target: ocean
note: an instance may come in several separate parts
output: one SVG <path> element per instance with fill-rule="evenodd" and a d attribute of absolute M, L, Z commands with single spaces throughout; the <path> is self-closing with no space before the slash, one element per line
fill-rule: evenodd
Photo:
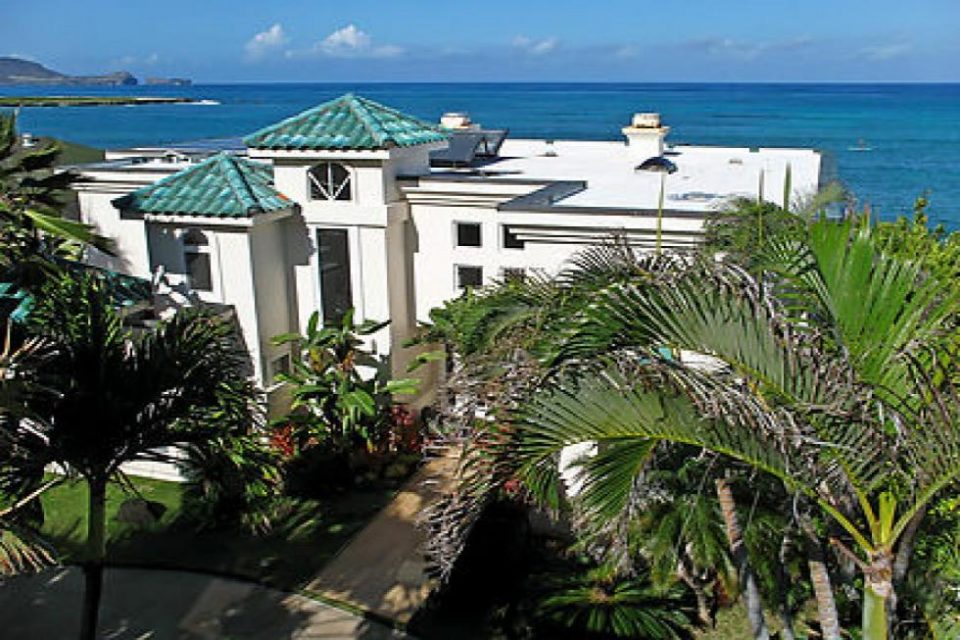
<path fill-rule="evenodd" d="M 814 147 L 824 152 L 828 165 L 857 198 L 885 219 L 908 213 L 919 195 L 929 197 L 931 220 L 960 230 L 960 85 L 786 84 L 462 84 L 231 84 L 182 87 L 0 87 L 0 95 L 133 95 L 188 96 L 213 103 L 117 107 L 29 108 L 21 110 L 20 129 L 38 135 L 48 135 L 102 148 L 144 145 L 243 135 L 350 90 L 435 123 L 444 111 L 467 111 L 473 120 L 491 128 L 508 128 L 514 137 L 622 140 L 620 130 L 636 111 L 657 111 L 671 128 L 669 141 L 713 145 Z"/>

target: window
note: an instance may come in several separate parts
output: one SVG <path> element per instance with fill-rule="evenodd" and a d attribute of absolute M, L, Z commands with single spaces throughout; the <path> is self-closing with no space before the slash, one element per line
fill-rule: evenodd
<path fill-rule="evenodd" d="M 189 247 L 204 247 L 209 246 L 209 241 L 207 237 L 200 229 L 194 228 L 189 228 L 183 235 L 183 244 Z"/>
<path fill-rule="evenodd" d="M 351 200 L 351 176 L 349 170 L 341 164 L 324 162 L 317 165 L 307 172 L 310 197 L 313 200 L 346 201 Z"/>
<path fill-rule="evenodd" d="M 481 225 L 478 223 L 456 223 L 456 246 L 461 247 L 482 247 L 481 234 Z"/>
<path fill-rule="evenodd" d="M 456 271 L 457 279 L 457 288 L 464 289 L 468 287 L 478 287 L 482 286 L 483 280 L 483 272 L 482 267 L 476 266 L 458 266 Z"/>
<path fill-rule="evenodd" d="M 508 267 L 502 269 L 502 279 L 504 283 L 517 282 L 524 282 L 526 275 L 524 268 L 512 268 Z"/>
<path fill-rule="evenodd" d="M 525 241 L 519 238 L 508 226 L 504 225 L 503 228 L 503 244 L 504 248 L 513 249 L 523 249 L 525 246 Z"/>
<path fill-rule="evenodd" d="M 188 281 L 191 288 L 196 291 L 201 291 L 210 292 L 213 288 L 210 255 L 207 253 L 185 252 L 185 258 Z"/>
<path fill-rule="evenodd" d="M 321 302 L 321 309 L 325 325 L 339 324 L 348 310 L 352 308 L 352 300 L 348 235 L 346 229 L 319 229 L 317 233 Z"/>
<path fill-rule="evenodd" d="M 182 237 L 184 248 L 184 258 L 186 274 L 190 288 L 196 291 L 209 292 L 213 290 L 213 280 L 208 238 L 200 229 L 192 228 L 185 231 Z"/>

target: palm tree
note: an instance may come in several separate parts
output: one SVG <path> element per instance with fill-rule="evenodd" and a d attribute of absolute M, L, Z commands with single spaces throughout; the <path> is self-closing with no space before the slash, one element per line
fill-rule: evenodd
<path fill-rule="evenodd" d="M 53 555 L 28 524 L 21 522 L 19 516 L 25 510 L 34 505 L 40 494 L 52 486 L 52 482 L 41 483 L 37 490 L 15 500 L 8 500 L 3 490 L 5 506 L 0 511 L 0 577 L 39 569 L 54 563 Z M 31 370 L 35 367 L 43 349 L 42 344 L 36 340 L 30 340 L 13 349 L 9 328 L 0 355 L 0 464 L 9 457 L 14 443 L 7 437 L 12 422 L 27 415 L 26 400 L 33 391 L 30 379 Z"/>
<path fill-rule="evenodd" d="M 711 497 L 709 482 L 711 467 L 717 466 L 714 457 L 700 456 L 693 448 L 659 445 L 659 449 L 673 449 L 671 458 L 679 458 L 678 464 L 647 464 L 643 479 L 645 489 L 657 497 L 648 500 L 631 520 L 636 522 L 641 553 L 651 566 L 651 573 L 657 584 L 668 584 L 680 579 L 696 597 L 698 618 L 702 626 L 713 626 L 717 591 L 731 592 L 736 582 L 736 572 L 716 499 Z M 593 501 L 592 495 L 584 495 L 585 499 L 599 507 L 605 502 L 602 495 Z M 591 492 L 603 487 L 590 485 Z"/>
<path fill-rule="evenodd" d="M 566 631 L 575 633 L 577 638 L 597 640 L 612 640 L 618 638 L 657 640 L 684 640 L 691 637 L 689 629 L 692 612 L 684 593 L 675 587 L 654 587 L 646 571 L 631 577 L 620 576 L 614 567 L 603 566 L 587 569 L 585 574 L 566 575 L 552 581 L 545 596 L 539 601 L 536 612 L 538 617 L 558 624 Z"/>
<path fill-rule="evenodd" d="M 70 184 L 76 179 L 76 174 L 55 168 L 60 149 L 56 144 L 47 144 L 31 149 L 22 148 L 18 140 L 15 114 L 0 114 L 0 276 L 21 286 L 37 289 L 46 278 L 44 274 L 46 262 L 50 257 L 78 258 L 81 249 L 92 246 L 111 254 L 114 246 L 111 241 L 96 234 L 90 226 L 65 218 L 61 213 Z"/>
<path fill-rule="evenodd" d="M 243 372 L 246 355 L 239 346 L 233 325 L 204 313 L 182 313 L 150 330 L 135 332 L 125 326 L 107 279 L 93 273 L 81 273 L 50 282 L 44 289 L 30 315 L 30 331 L 48 342 L 53 351 L 39 372 L 38 381 L 53 393 L 33 399 L 28 406 L 34 418 L 16 423 L 4 434 L 17 444 L 3 468 L 3 480 L 10 486 L 19 486 L 20 496 L 33 490 L 46 468 L 55 464 L 69 476 L 82 479 L 89 487 L 87 546 L 84 568 L 85 586 L 81 638 L 92 639 L 96 636 L 106 542 L 105 498 L 108 481 L 123 477 L 122 464 L 137 460 L 172 461 L 169 448 L 215 450 L 240 441 L 258 447 L 258 395 Z"/>
<path fill-rule="evenodd" d="M 554 279 L 533 277 L 521 282 L 507 282 L 448 304 L 431 314 L 435 323 L 426 334 L 434 340 L 444 339 L 455 347 L 459 366 L 447 386 L 458 398 L 446 421 L 472 429 L 460 492 L 434 509 L 435 535 L 430 538 L 441 572 L 448 571 L 472 519 L 489 495 L 488 488 L 515 476 L 511 455 L 503 450 L 515 443 L 514 435 L 499 422 L 477 426 L 474 416 L 479 406 L 489 415 L 506 420 L 511 409 L 523 404 L 537 388 L 569 367 L 595 360 L 609 350 L 612 337 L 597 332 L 589 343 L 583 339 L 573 343 L 567 339 L 574 328 L 570 321 L 592 305 L 598 293 L 630 283 L 648 283 L 658 274 L 668 274 L 684 268 L 685 261 L 659 253 L 641 258 L 616 238 L 610 244 L 599 246 L 574 258 L 570 268 Z M 651 547 L 656 563 L 666 560 L 677 570 L 673 578 L 683 580 L 698 596 L 700 617 L 705 623 L 712 619 L 708 589 L 727 574 L 729 553 L 718 553 L 709 534 L 715 532 L 725 535 L 721 527 L 695 531 L 690 527 L 675 528 L 672 542 L 684 539 L 679 556 L 670 545 Z M 589 482 L 578 501 L 587 513 L 577 519 L 580 536 L 604 536 L 615 542 L 640 514 L 636 509 L 625 509 L 627 502 L 639 500 L 651 509 L 651 503 L 637 495 L 633 474 L 627 473 L 618 489 L 621 501 L 607 511 L 592 501 Z M 652 442 L 626 446 L 624 454 L 638 456 L 627 461 L 625 469 L 642 469 L 646 481 L 655 473 L 676 473 L 676 467 L 651 465 L 650 458 L 667 459 Z M 758 638 L 767 633 L 757 588 L 746 590 L 748 610 L 752 611 Z M 670 503 L 684 511 L 696 506 L 696 513 L 720 516 L 714 500 L 711 510 L 701 498 L 691 506 L 680 497 Z M 553 488 L 536 496 L 553 509 L 560 508 L 564 492 Z M 617 465 L 617 444 L 607 443 L 608 456 L 598 457 L 597 464 Z M 746 584 L 753 571 L 743 552 L 739 554 L 739 570 Z M 592 531 L 591 520 L 601 524 L 599 532 Z M 656 529 L 650 528 L 636 535 L 651 535 Z M 726 545 L 735 546 L 739 534 Z M 676 522 L 666 516 L 664 522 Z"/>
<path fill-rule="evenodd" d="M 603 362 L 583 363 L 518 410 L 513 425 L 520 443 L 514 447 L 522 475 L 537 496 L 552 493 L 560 480 L 555 461 L 560 449 L 579 442 L 619 443 L 658 441 L 682 442 L 723 454 L 776 476 L 789 491 L 812 500 L 842 533 L 830 543 L 863 571 L 863 638 L 874 640 L 887 638 L 887 604 L 893 593 L 893 565 L 896 552 L 930 500 L 960 475 L 960 436 L 955 427 L 960 403 L 951 384 L 957 364 L 939 352 L 940 332 L 958 307 L 956 296 L 913 264 L 880 251 L 868 227 L 861 224 L 813 223 L 804 238 L 770 242 L 767 267 L 774 276 L 761 283 L 736 267 L 704 261 L 659 278 L 659 282 L 621 285 L 604 289 L 581 315 L 577 332 L 566 347 L 572 354 L 603 341 L 611 350 Z M 631 477 L 595 460 L 583 467 L 594 483 L 623 486 Z M 640 446 L 629 469 L 642 470 Z M 664 346 L 685 356 L 680 359 L 663 357 Z M 618 489 L 608 491 L 611 501 L 624 493 Z"/>

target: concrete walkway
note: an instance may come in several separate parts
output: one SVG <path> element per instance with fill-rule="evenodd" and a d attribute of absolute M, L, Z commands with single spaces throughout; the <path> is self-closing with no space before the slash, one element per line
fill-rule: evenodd
<path fill-rule="evenodd" d="M 306 598 L 242 582 L 186 572 L 114 568 L 106 570 L 101 617 L 101 637 L 112 640 L 155 639 L 202 640 L 227 639 L 280 640 L 284 639 L 363 640 L 404 639 L 408 636 L 334 607 Z M 57 568 L 37 575 L 20 577 L 0 584 L 0 638 L 31 640 L 57 640 L 76 637 L 79 630 L 82 583 L 81 572 L 76 568 Z"/>
<path fill-rule="evenodd" d="M 389 505 L 385 508 L 330 561 L 307 587 L 307 591 L 405 625 L 425 601 L 434 585 L 424 572 L 424 532 L 418 525 L 418 519 L 424 508 L 453 487 L 458 461 L 456 455 L 450 454 L 429 461 L 412 477 Z"/>

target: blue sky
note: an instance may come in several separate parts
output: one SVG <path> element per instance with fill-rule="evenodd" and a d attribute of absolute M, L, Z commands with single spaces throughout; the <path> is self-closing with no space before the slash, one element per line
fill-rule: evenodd
<path fill-rule="evenodd" d="M 68 73 L 93 73 L 125 68 L 139 75 L 188 75 L 197 82 L 286 81 L 711 81 L 734 82 L 775 81 L 960 81 L 960 3 L 956 0 L 682 0 L 660 3 L 619 0 L 499 0 L 444 2 L 429 0 L 232 0 L 83 0 L 45 0 L 41 2 L 12 2 L 0 11 L 0 55 L 21 55 Z"/>

